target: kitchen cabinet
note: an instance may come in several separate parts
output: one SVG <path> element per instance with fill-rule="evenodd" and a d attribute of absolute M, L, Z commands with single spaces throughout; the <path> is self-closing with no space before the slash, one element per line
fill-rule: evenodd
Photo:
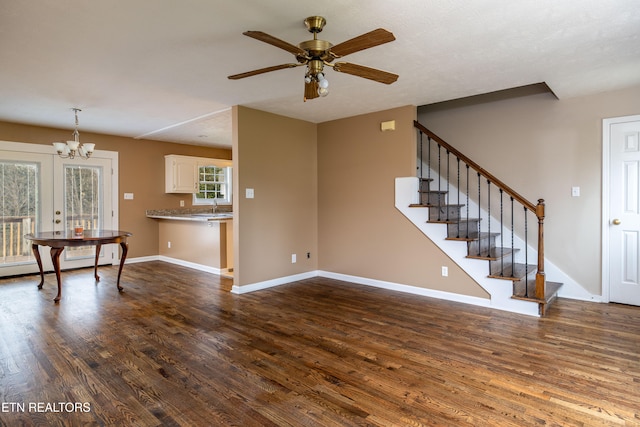
<path fill-rule="evenodd" d="M 198 163 L 199 159 L 195 157 L 176 155 L 165 155 L 165 193 L 188 193 L 192 194 L 197 192 L 198 186 Z"/>

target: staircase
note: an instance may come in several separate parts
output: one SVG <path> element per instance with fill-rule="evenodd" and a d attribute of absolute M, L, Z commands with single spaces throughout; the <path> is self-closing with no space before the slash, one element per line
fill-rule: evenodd
<path fill-rule="evenodd" d="M 466 245 L 466 258 L 486 262 L 486 277 L 504 281 L 506 286 L 511 285 L 511 298 L 538 304 L 538 315 L 544 316 L 549 306 L 555 299 L 561 284 L 546 281 L 544 270 L 544 250 L 543 233 L 545 205 L 541 198 L 535 206 L 419 123 L 413 122 L 419 133 L 419 170 L 417 203 L 410 203 L 411 208 L 424 208 L 427 212 L 426 223 L 439 224 L 446 229 L 445 240 Z M 529 217 L 535 215 L 537 232 L 531 237 Z"/>

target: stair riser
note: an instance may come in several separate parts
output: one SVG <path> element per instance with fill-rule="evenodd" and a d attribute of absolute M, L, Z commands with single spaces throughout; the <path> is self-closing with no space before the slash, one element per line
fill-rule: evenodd
<path fill-rule="evenodd" d="M 436 207 L 433 206 L 429 208 L 429 220 L 434 221 L 455 220 L 460 217 L 460 210 L 461 206 L 451 205 L 446 206 Z"/>
<path fill-rule="evenodd" d="M 468 235 L 468 233 L 477 233 L 478 229 L 479 220 L 469 220 L 468 222 L 464 221 L 457 223 L 453 223 L 447 224 L 447 232 L 448 237 L 453 238 L 460 237 L 464 237 Z"/>
<path fill-rule="evenodd" d="M 446 193 L 438 192 L 421 192 L 420 195 L 420 200 L 421 204 L 425 205 L 436 206 L 441 206 L 446 204 Z"/>
<path fill-rule="evenodd" d="M 425 178 L 419 180 L 419 192 L 426 192 L 430 191 L 430 183 L 432 180 Z"/>
<path fill-rule="evenodd" d="M 487 251 L 495 246 L 495 235 L 490 237 L 484 237 L 477 240 L 468 242 L 468 254 L 475 254 L 479 252 Z"/>
<path fill-rule="evenodd" d="M 505 257 L 501 260 L 489 261 L 489 269 L 490 273 L 493 273 L 498 272 L 502 269 L 506 269 L 510 267 L 512 264 L 512 259 L 510 256 L 506 256 L 508 257 Z"/>

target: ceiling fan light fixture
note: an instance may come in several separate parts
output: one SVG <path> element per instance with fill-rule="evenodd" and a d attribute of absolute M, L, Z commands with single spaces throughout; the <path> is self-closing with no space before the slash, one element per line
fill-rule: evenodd
<path fill-rule="evenodd" d="M 323 89 L 327 89 L 329 85 L 329 83 L 327 79 L 323 77 L 321 78 L 319 78 L 319 87 Z"/>
<path fill-rule="evenodd" d="M 324 76 L 323 71 L 324 66 L 328 66 L 340 72 L 390 85 L 398 79 L 398 75 L 380 70 L 346 62 L 331 63 L 336 59 L 370 48 L 394 41 L 396 36 L 381 27 L 335 45 L 325 40 L 318 39 L 317 35 L 323 30 L 327 20 L 320 16 L 311 16 L 304 20 L 307 30 L 313 34 L 313 39 L 304 41 L 296 45 L 284 41 L 261 31 L 246 31 L 242 34 L 286 51 L 294 55 L 297 62 L 267 67 L 243 73 L 228 76 L 229 79 L 236 80 L 273 71 L 302 66 L 306 66 L 304 94 L 304 101 L 327 95 L 329 83 Z"/>

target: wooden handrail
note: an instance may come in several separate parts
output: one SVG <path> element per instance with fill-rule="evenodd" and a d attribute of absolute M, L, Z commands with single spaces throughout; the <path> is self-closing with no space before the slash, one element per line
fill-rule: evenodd
<path fill-rule="evenodd" d="M 426 128 L 418 122 L 414 120 L 414 126 L 422 132 L 424 133 L 468 165 L 489 180 L 495 185 L 500 188 L 529 210 L 536 214 L 537 211 L 536 206 L 507 185 L 456 149 L 447 143 L 441 138 L 431 131 Z"/>
<path fill-rule="evenodd" d="M 544 199 L 539 199 L 537 204 L 532 203 L 518 193 L 503 182 L 490 173 L 431 131 L 415 120 L 413 125 L 421 132 L 426 135 L 466 164 L 510 196 L 514 200 L 518 202 L 527 209 L 535 214 L 538 220 L 538 234 L 537 251 L 538 255 L 536 276 L 535 281 L 535 298 L 544 302 L 545 296 L 546 279 L 544 268 L 544 228 L 545 208 Z"/>

